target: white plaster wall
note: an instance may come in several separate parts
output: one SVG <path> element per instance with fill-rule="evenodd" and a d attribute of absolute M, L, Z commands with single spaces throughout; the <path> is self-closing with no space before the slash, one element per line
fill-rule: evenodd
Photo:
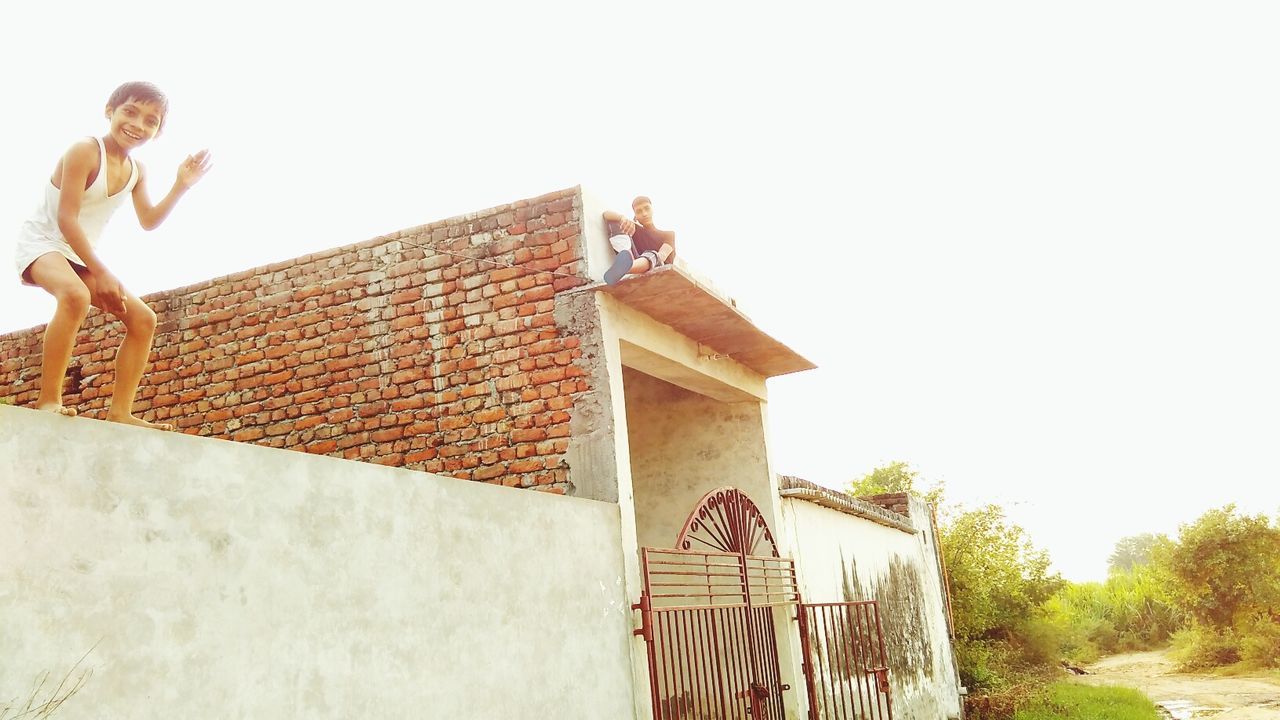
<path fill-rule="evenodd" d="M 641 546 L 672 548 L 682 525 L 701 497 L 714 488 L 731 485 L 745 492 L 770 519 L 770 487 L 761 407 L 758 401 L 726 403 L 679 387 L 626 367 L 624 377 L 627 424 L 638 541 Z"/>
<path fill-rule="evenodd" d="M 82 667 L 93 671 L 82 690 L 56 713 L 59 718 L 629 718 L 634 712 L 629 646 L 632 623 L 622 583 L 623 569 L 617 505 L 490 486 L 365 464 L 0 406 L 0 703 L 24 698 L 37 675 L 49 670 L 57 681 L 91 647 Z"/>
<path fill-rule="evenodd" d="M 889 674 L 895 717 L 931 720 L 959 717 L 961 700 L 945 613 L 943 588 L 936 562 L 927 505 L 913 500 L 912 523 L 921 532 L 908 533 L 799 499 L 783 499 L 784 531 L 797 561 L 797 572 L 804 601 L 812 603 L 881 599 L 880 611 L 890 652 L 908 652 L 913 656 L 908 662 L 899 657 L 896 671 Z M 856 575 L 859 597 L 846 597 L 845 588 Z M 923 637 L 901 635 L 911 630 L 923 633 Z M 915 576 L 904 583 L 903 571 Z M 912 667 L 912 672 L 902 672 L 903 665 Z"/>

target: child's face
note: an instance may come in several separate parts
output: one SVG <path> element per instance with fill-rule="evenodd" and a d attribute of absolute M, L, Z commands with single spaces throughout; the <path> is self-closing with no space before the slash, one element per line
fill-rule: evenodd
<path fill-rule="evenodd" d="M 131 98 L 117 107 L 107 107 L 106 115 L 110 122 L 110 134 L 122 148 L 132 149 L 140 146 L 156 136 L 161 126 L 162 112 L 160 106 L 154 103 Z"/>
<path fill-rule="evenodd" d="M 643 201 L 632 206 L 635 217 L 635 221 L 643 225 L 647 226 L 652 222 L 653 212 L 651 203 Z"/>

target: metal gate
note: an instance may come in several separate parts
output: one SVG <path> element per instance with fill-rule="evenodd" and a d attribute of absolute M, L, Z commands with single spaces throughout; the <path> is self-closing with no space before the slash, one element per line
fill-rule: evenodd
<path fill-rule="evenodd" d="M 892 720 L 892 708 L 889 690 L 887 660 L 877 601 L 853 602 L 801 604 L 798 616 L 802 641 L 811 720 Z"/>
<path fill-rule="evenodd" d="M 646 640 L 654 716 L 656 720 L 782 720 L 785 716 L 783 692 L 791 688 L 781 683 L 773 608 L 800 603 L 793 561 L 779 557 L 772 535 L 757 507 L 742 491 L 725 487 L 706 494 L 689 516 L 673 549 L 642 548 L 643 593 L 636 609 L 641 611 L 641 627 L 635 632 Z"/>

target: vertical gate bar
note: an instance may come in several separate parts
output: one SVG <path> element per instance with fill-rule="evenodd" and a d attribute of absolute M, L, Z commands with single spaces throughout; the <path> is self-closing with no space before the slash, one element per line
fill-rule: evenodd
<path fill-rule="evenodd" d="M 823 689 L 824 705 L 826 709 L 825 720 L 836 720 L 839 709 L 835 686 L 832 674 L 832 662 L 831 655 L 832 649 L 829 636 L 829 631 L 825 616 L 825 608 L 817 608 L 816 611 L 822 639 L 822 652 L 826 655 L 822 667 L 827 676 L 823 683 Z M 828 693 L 830 695 L 829 702 L 827 697 Z"/>
<path fill-rule="evenodd" d="M 727 720 L 728 710 L 728 697 L 725 681 L 722 654 L 723 647 L 718 626 L 720 617 L 719 611 L 712 609 L 709 618 L 710 624 L 709 631 L 714 674 L 715 674 L 718 699 L 717 704 L 720 710 L 719 717 Z"/>
<path fill-rule="evenodd" d="M 835 609 L 828 605 L 824 610 L 824 625 L 830 638 L 828 648 L 828 658 L 832 680 L 833 706 L 840 708 L 840 717 L 847 720 L 853 709 L 850 700 L 847 696 L 846 688 L 841 675 L 841 670 L 844 666 L 844 655 L 836 621 Z"/>
<path fill-rule="evenodd" d="M 644 624 L 644 640 L 646 649 L 649 653 L 649 688 L 650 700 L 658 700 L 662 695 L 658 681 L 658 668 L 660 653 L 654 627 L 653 602 L 649 597 L 648 588 L 640 597 L 640 615 Z"/>
<path fill-rule="evenodd" d="M 878 630 L 878 603 L 868 603 L 865 614 L 866 642 L 868 653 L 874 657 L 873 668 L 887 667 L 887 658 L 877 638 Z M 881 691 L 880 684 L 881 673 L 877 672 L 874 677 L 875 694 L 878 716 L 882 720 L 887 720 L 888 710 L 884 701 L 886 697 L 885 693 Z"/>
<path fill-rule="evenodd" d="M 873 634 L 874 627 L 872 621 L 876 607 L 873 600 L 862 607 L 862 640 L 864 651 L 868 657 L 867 666 L 871 668 L 884 667 L 882 654 L 878 658 L 875 649 Z M 885 716 L 879 684 L 879 673 L 873 674 L 867 674 L 867 681 L 872 690 L 870 697 L 874 699 L 877 720 L 884 720 Z"/>
<path fill-rule="evenodd" d="M 698 664 L 697 650 L 692 629 L 695 619 L 694 615 L 696 611 L 687 609 L 681 611 L 683 626 L 684 652 L 690 673 L 690 705 L 696 708 L 702 699 L 703 694 L 700 671 Z"/>
<path fill-rule="evenodd" d="M 860 716 L 869 720 L 875 720 L 870 711 L 871 700 L 867 695 L 867 687 L 865 681 L 865 673 L 861 672 L 864 665 L 858 642 L 858 629 L 856 623 L 857 614 L 860 604 L 841 606 L 841 610 L 845 615 L 844 629 L 849 634 L 845 642 L 851 670 L 850 678 L 857 691 Z"/>
<path fill-rule="evenodd" d="M 693 686 L 694 692 L 691 703 L 695 709 L 700 703 L 705 707 L 706 695 L 705 680 L 703 676 L 703 670 L 700 665 L 700 659 L 696 639 L 697 610 L 684 610 L 685 620 L 685 636 L 688 647 L 690 669 L 693 677 Z"/>
<path fill-rule="evenodd" d="M 870 659 L 868 663 L 869 667 L 877 668 L 885 666 L 883 653 L 878 652 L 874 633 L 875 629 L 874 618 L 877 608 L 875 604 L 869 603 L 864 608 L 863 626 L 865 630 L 864 637 L 864 645 Z M 878 720 L 885 720 L 885 714 L 882 700 L 884 695 L 880 690 L 879 673 L 867 676 L 874 686 L 874 696 Z"/>
<path fill-rule="evenodd" d="M 737 630 L 736 608 L 727 608 L 723 611 L 725 620 L 726 653 L 725 658 L 729 671 L 727 677 L 731 712 L 734 718 L 741 718 L 743 714 L 741 694 L 740 670 L 741 666 L 740 657 L 741 638 Z"/>
<path fill-rule="evenodd" d="M 671 683 L 668 689 L 669 693 L 668 697 L 678 697 L 683 689 L 681 677 L 682 658 L 679 649 L 678 635 L 675 628 L 676 620 L 673 611 L 664 611 L 666 632 L 668 643 L 668 651 L 671 657 Z"/>
<path fill-rule="evenodd" d="M 876 711 L 876 720 L 883 720 L 884 716 L 879 698 L 879 686 L 874 675 L 866 672 L 869 667 L 878 667 L 872 649 L 867 642 L 869 626 L 867 622 L 870 608 L 869 602 L 858 606 L 858 646 L 863 656 L 863 675 L 867 680 L 868 696 L 872 710 Z"/>
<path fill-rule="evenodd" d="M 786 714 L 782 703 L 787 699 L 783 696 L 782 681 L 782 663 L 778 656 L 778 624 L 777 613 L 771 608 L 769 612 L 769 641 L 773 646 L 772 664 L 773 668 L 773 686 L 777 693 L 778 718 Z"/>
<path fill-rule="evenodd" d="M 707 695 L 709 699 L 708 712 L 720 706 L 719 687 L 719 683 L 714 671 L 715 666 L 709 626 L 714 620 L 714 610 L 708 609 L 701 612 L 700 633 L 700 640 L 703 650 L 703 662 L 705 669 Z M 719 717 L 719 715 L 709 715 L 708 717 Z"/>
<path fill-rule="evenodd" d="M 695 644 L 700 646 L 699 656 L 704 689 L 705 705 L 708 710 L 715 705 L 716 697 L 716 684 L 711 674 L 711 661 L 709 654 L 706 629 L 707 619 L 710 610 L 702 609 L 695 612 L 697 619 L 695 639 Z"/>
<path fill-rule="evenodd" d="M 704 712 L 709 711 L 716 703 L 715 684 L 707 671 L 708 667 L 705 626 L 713 610 L 700 610 L 695 613 L 698 621 L 695 628 L 695 636 L 702 644 L 701 671 L 705 677 L 704 688 L 704 695 L 710 702 L 706 703 Z M 715 598 L 713 593 L 712 580 L 710 573 L 710 556 L 704 554 L 702 557 L 704 566 L 703 570 L 707 596 L 706 604 L 713 607 Z"/>
<path fill-rule="evenodd" d="M 704 554 L 704 572 L 707 582 L 708 603 L 712 608 L 708 611 L 709 635 L 711 639 L 712 666 L 715 671 L 716 679 L 715 687 L 718 688 L 716 705 L 720 709 L 719 717 L 724 719 L 727 714 L 725 707 L 725 688 L 722 674 L 719 670 L 719 648 L 718 637 L 715 631 L 715 626 L 718 618 L 715 608 L 715 589 L 712 583 L 712 568 L 710 562 L 710 556 Z"/>
<path fill-rule="evenodd" d="M 866 608 L 866 604 L 857 604 L 850 609 L 855 611 L 851 629 L 857 633 L 851 640 L 852 649 L 855 654 L 858 671 L 859 685 L 866 690 L 859 693 L 864 696 L 866 705 L 868 708 L 867 717 L 879 720 L 877 693 L 868 675 L 865 671 L 869 666 L 864 639 L 863 620 Z"/>
<path fill-rule="evenodd" d="M 706 649 L 703 634 L 707 610 L 703 609 L 692 611 L 694 622 L 693 628 L 694 636 L 695 656 L 698 662 L 699 674 L 702 679 L 702 701 L 705 713 L 714 699 L 714 688 L 708 671 Z"/>
<path fill-rule="evenodd" d="M 641 563 L 644 582 L 644 586 L 640 600 L 641 620 L 643 634 L 646 644 L 646 650 L 650 667 L 650 689 L 652 706 L 656 708 L 659 692 L 655 680 L 655 639 L 653 635 L 652 621 L 649 552 L 648 548 L 642 548 L 641 555 Z"/>
<path fill-rule="evenodd" d="M 874 608 L 875 610 L 875 619 L 876 631 L 881 659 L 880 665 L 884 667 L 888 667 L 888 660 L 884 642 L 883 630 L 877 604 Z M 888 719 L 892 720 L 892 697 L 887 686 L 886 688 L 885 697 Z"/>
<path fill-rule="evenodd" d="M 846 666 L 849 670 L 852 689 L 857 692 L 859 715 L 863 718 L 871 718 L 868 710 L 871 701 L 865 692 L 864 674 L 861 670 L 861 658 L 858 652 L 857 639 L 856 615 L 853 611 L 857 606 L 842 605 L 837 608 L 841 618 L 840 627 L 844 649 Z"/>
<path fill-rule="evenodd" d="M 865 642 L 865 618 L 867 605 L 862 603 L 851 607 L 854 617 L 852 626 L 856 633 L 853 642 L 853 648 L 858 658 L 856 662 L 860 670 L 859 675 L 861 685 L 866 688 L 865 693 L 866 701 L 869 709 L 867 717 L 876 720 L 882 720 L 879 710 L 878 693 L 866 669 L 873 666 L 871 659 L 868 654 Z"/>
<path fill-rule="evenodd" d="M 679 611 L 672 610 L 669 614 L 670 631 L 672 636 L 672 651 L 675 664 L 675 687 L 673 691 L 673 696 L 682 698 L 689 693 L 687 678 L 687 661 L 680 635 L 680 622 Z"/>
<path fill-rule="evenodd" d="M 755 624 L 750 611 L 753 607 L 751 593 L 751 583 L 748 568 L 748 564 L 745 553 L 739 552 L 739 559 L 743 588 L 744 601 L 748 610 L 749 627 L 752 631 L 748 633 L 748 645 L 752 679 L 758 678 L 758 659 L 755 650 L 755 642 L 758 636 L 755 632 Z"/>
<path fill-rule="evenodd" d="M 753 616 L 756 633 L 753 639 L 755 644 L 757 666 L 754 680 L 758 689 L 763 689 L 759 702 L 761 709 L 761 717 L 772 719 L 772 703 L 767 690 L 769 686 L 769 672 L 767 662 L 767 647 L 768 629 L 764 621 L 763 609 L 753 605 L 750 611 Z"/>
<path fill-rule="evenodd" d="M 746 610 L 745 605 L 734 609 L 731 614 L 734 620 L 733 624 L 735 636 L 734 679 L 736 687 L 735 694 L 737 702 L 739 717 L 744 719 L 749 713 L 749 676 L 746 643 L 746 635 L 747 631 L 743 614 Z"/>
<path fill-rule="evenodd" d="M 692 670 L 689 655 L 687 637 L 687 623 L 684 615 L 684 611 L 676 610 L 673 615 L 677 637 L 677 645 L 681 659 L 682 673 L 682 690 L 681 697 L 687 694 L 692 701 L 695 691 L 695 676 Z"/>
<path fill-rule="evenodd" d="M 830 682 L 829 686 L 832 697 L 832 707 L 840 707 L 840 718 L 847 718 L 846 706 L 843 689 L 839 684 L 838 671 L 839 662 L 837 645 L 834 639 L 832 626 L 830 620 L 830 607 L 822 607 L 824 634 L 826 638 L 827 660 L 827 671 Z M 827 713 L 833 718 L 835 713 Z"/>
<path fill-rule="evenodd" d="M 852 628 L 850 624 L 849 606 L 838 605 L 833 608 L 842 656 L 842 662 L 848 675 L 847 680 L 851 697 L 850 710 L 859 720 L 866 720 L 867 716 L 864 696 L 859 681 L 860 674 L 857 668 L 857 660 L 852 641 Z"/>
<path fill-rule="evenodd" d="M 666 636 L 670 624 L 667 618 L 666 612 L 653 612 L 658 619 L 657 626 L 654 630 L 654 639 L 662 641 L 662 652 L 658 652 L 658 665 L 662 666 L 662 673 L 660 677 L 658 697 L 671 697 L 671 659 L 671 642 Z M 656 702 L 654 706 L 658 711 L 657 720 L 664 720 L 662 709 Z"/>
<path fill-rule="evenodd" d="M 806 689 L 809 707 L 808 720 L 818 720 L 814 693 L 813 670 L 814 665 L 812 644 L 809 631 L 808 607 L 802 603 L 797 604 L 797 616 L 801 638 L 801 645 L 803 661 L 802 669 L 805 676 Z"/>
<path fill-rule="evenodd" d="M 771 700 L 775 713 L 773 717 L 781 720 L 784 716 L 784 698 L 781 679 L 775 612 L 772 606 L 761 607 L 762 618 L 768 626 L 768 640 L 770 647 L 770 654 L 764 659 L 769 677 L 769 686 L 771 690 Z"/>
<path fill-rule="evenodd" d="M 757 720 L 761 719 L 761 711 L 752 687 L 759 682 L 758 641 L 759 636 L 756 627 L 752 611 L 751 585 L 746 550 L 740 541 L 738 556 L 740 577 L 741 576 L 748 628 L 747 637 L 747 651 L 749 667 L 748 682 L 748 694 L 752 719 Z"/>

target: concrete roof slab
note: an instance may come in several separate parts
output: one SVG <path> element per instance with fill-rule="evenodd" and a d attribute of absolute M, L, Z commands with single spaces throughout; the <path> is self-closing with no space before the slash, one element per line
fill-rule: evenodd
<path fill-rule="evenodd" d="M 738 309 L 733 301 L 699 279 L 683 265 L 663 267 L 641 275 L 629 277 L 615 285 L 593 285 L 590 289 L 608 294 L 623 303 L 722 355 L 726 355 L 767 378 L 815 368 L 814 364 L 760 329 Z"/>

